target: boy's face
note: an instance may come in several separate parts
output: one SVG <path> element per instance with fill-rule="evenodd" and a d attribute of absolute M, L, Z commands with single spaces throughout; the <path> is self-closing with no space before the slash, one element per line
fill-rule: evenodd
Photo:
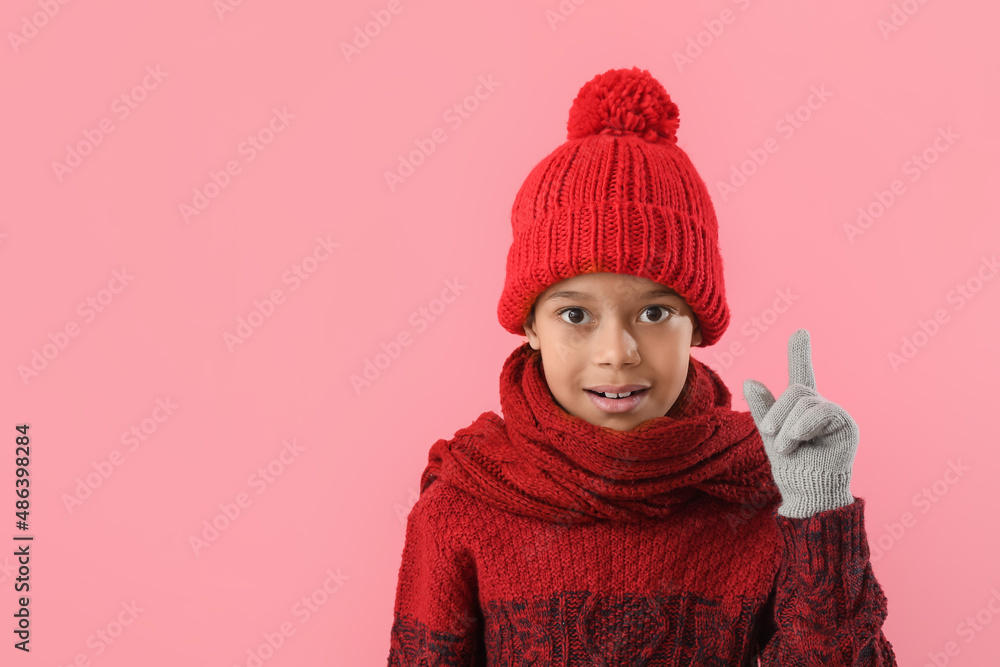
<path fill-rule="evenodd" d="M 695 316 L 683 298 L 676 294 L 646 295 L 651 290 L 674 290 L 650 280 L 622 274 L 595 273 L 574 276 L 552 286 L 538 297 L 524 330 L 533 349 L 540 350 L 545 379 L 556 402 L 567 412 L 591 423 L 621 431 L 632 430 L 646 420 L 666 415 L 682 391 L 687 376 L 690 348 L 703 341 Z M 613 386 L 638 385 L 646 388 L 627 398 L 603 398 L 588 390 L 605 385 Z"/>

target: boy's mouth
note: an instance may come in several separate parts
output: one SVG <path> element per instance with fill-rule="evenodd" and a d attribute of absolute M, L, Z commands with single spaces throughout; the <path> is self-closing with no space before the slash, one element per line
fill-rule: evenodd
<path fill-rule="evenodd" d="M 617 400 L 631 396 L 631 395 L 640 393 L 647 390 L 645 389 L 635 390 L 628 392 L 622 392 L 618 393 L 612 392 L 599 392 L 588 389 L 584 391 L 587 391 L 598 396 Z"/>
<path fill-rule="evenodd" d="M 649 388 L 645 388 L 622 393 L 628 395 L 623 395 L 615 393 L 610 394 L 587 389 L 585 390 L 593 404 L 599 409 L 607 413 L 621 413 L 633 411 L 643 400 Z"/>

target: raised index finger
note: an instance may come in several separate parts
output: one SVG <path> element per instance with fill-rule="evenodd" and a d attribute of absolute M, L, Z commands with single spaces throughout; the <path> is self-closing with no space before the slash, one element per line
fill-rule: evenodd
<path fill-rule="evenodd" d="M 811 357 L 811 347 L 809 331 L 800 329 L 793 333 L 789 340 L 788 348 L 789 366 L 789 384 L 802 384 L 814 390 L 816 389 Z"/>

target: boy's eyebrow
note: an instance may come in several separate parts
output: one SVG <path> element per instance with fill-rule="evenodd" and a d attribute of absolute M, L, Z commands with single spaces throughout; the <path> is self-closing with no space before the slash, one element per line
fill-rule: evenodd
<path fill-rule="evenodd" d="M 545 301 L 560 299 L 566 299 L 582 301 L 591 300 L 594 298 L 591 294 L 585 292 L 566 290 L 554 292 Z M 643 299 L 660 296 L 674 296 L 679 297 L 682 295 L 671 289 L 662 288 L 648 291 L 638 298 Z"/>

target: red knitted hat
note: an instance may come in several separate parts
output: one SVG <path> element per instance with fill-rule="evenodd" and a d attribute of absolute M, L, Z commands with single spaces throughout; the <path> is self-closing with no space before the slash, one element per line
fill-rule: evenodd
<path fill-rule="evenodd" d="M 635 67 L 600 73 L 581 88 L 569 112 L 567 140 L 535 166 L 516 195 L 512 210 L 513 241 L 507 256 L 505 285 L 497 309 L 500 324 L 513 334 L 524 335 L 524 325 L 537 297 L 552 285 L 581 273 L 625 273 L 664 284 L 678 292 L 695 313 L 703 338 L 700 347 L 716 343 L 730 323 L 724 291 L 723 265 L 718 246 L 718 225 L 708 190 L 684 151 L 675 143 L 680 113 L 662 85 L 647 71 Z"/>

